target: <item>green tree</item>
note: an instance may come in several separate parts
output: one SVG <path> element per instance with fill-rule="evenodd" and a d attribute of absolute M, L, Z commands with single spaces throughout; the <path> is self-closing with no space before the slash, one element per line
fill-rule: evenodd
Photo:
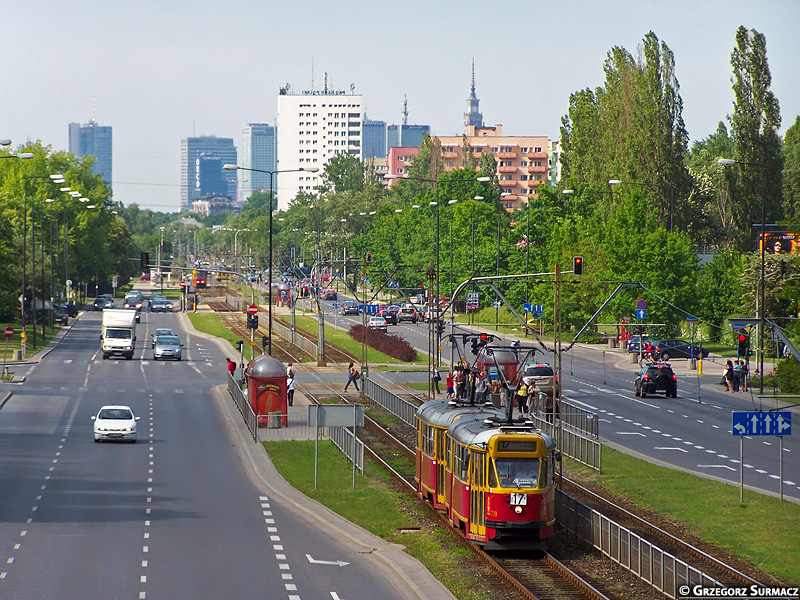
<path fill-rule="evenodd" d="M 800 227 L 800 116 L 797 116 L 792 126 L 787 129 L 783 142 L 784 169 L 783 174 L 783 191 L 784 213 L 793 223 L 795 227 Z"/>
<path fill-rule="evenodd" d="M 728 171 L 728 178 L 732 185 L 732 192 L 737 201 L 736 224 L 738 231 L 738 244 L 740 249 L 749 248 L 753 240 L 751 224 L 761 222 L 762 205 L 767 223 L 777 222 L 783 218 L 783 207 L 781 199 L 783 160 L 778 132 L 781 122 L 779 103 L 771 89 L 771 76 L 766 53 L 766 37 L 759 32 L 741 27 L 736 32 L 736 45 L 730 57 L 733 70 L 734 112 L 729 118 L 735 149 L 734 159 L 743 163 Z"/>
<path fill-rule="evenodd" d="M 615 47 L 610 50 L 604 65 L 605 85 L 593 91 L 583 90 L 571 95 L 569 114 L 562 119 L 562 165 L 563 185 L 572 189 L 601 189 L 611 177 L 643 186 L 641 192 L 656 211 L 659 223 L 669 226 L 670 218 L 674 219 L 676 230 L 684 225 L 685 205 L 691 181 L 683 163 L 687 136 L 682 116 L 683 105 L 676 76 L 673 52 L 650 31 L 644 38 L 637 60 L 625 48 Z M 598 202 L 609 218 L 613 212 L 614 196 L 609 195 Z"/>

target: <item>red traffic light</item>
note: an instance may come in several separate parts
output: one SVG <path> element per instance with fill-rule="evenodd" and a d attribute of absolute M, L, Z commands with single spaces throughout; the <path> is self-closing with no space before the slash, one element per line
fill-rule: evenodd
<path fill-rule="evenodd" d="M 745 334 L 741 333 L 738 336 L 738 341 L 741 343 L 743 343 L 747 341 L 747 337 Z"/>
<path fill-rule="evenodd" d="M 482 333 L 480 335 L 480 339 L 484 341 L 486 341 L 488 338 L 488 334 Z"/>

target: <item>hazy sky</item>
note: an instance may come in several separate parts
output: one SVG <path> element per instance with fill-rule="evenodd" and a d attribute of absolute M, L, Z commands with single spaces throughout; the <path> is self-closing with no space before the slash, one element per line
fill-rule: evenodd
<path fill-rule="evenodd" d="M 784 132 L 800 112 L 800 0 L 605 0 L 563 0 L 559 2 L 446 0 L 387 2 L 360 0 L 230 0 L 226 2 L 163 0 L 26 0 L 0 3 L 3 49 L 0 55 L 0 138 L 11 138 L 15 144 L 38 139 L 56 149 L 68 149 L 68 123 L 95 121 L 113 127 L 114 200 L 172 213 L 179 207 L 180 139 L 194 135 L 232 137 L 239 148 L 242 128 L 249 122 L 275 122 L 278 88 L 288 82 L 297 91 L 311 88 L 320 89 L 326 71 L 330 87 L 362 93 L 369 118 L 400 123 L 404 93 L 408 97 L 409 123 L 428 124 L 436 135 L 460 135 L 470 84 L 471 59 L 475 58 L 476 90 L 486 125 L 502 124 L 507 135 L 545 135 L 556 139 L 572 91 L 603 84 L 603 62 L 611 46 L 622 46 L 635 55 L 642 38 L 651 30 L 674 52 L 687 129 L 692 140 L 705 139 L 732 110 L 730 56 L 740 24 L 765 34 L 774 92 L 780 103 Z"/>

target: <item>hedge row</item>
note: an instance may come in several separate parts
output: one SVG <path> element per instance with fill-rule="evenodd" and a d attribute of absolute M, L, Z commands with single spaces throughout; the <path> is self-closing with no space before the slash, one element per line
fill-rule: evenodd
<path fill-rule="evenodd" d="M 402 337 L 372 328 L 367 327 L 367 335 L 366 342 L 368 346 L 403 362 L 412 362 L 416 360 L 417 356 L 416 350 Z M 362 342 L 363 338 L 364 326 L 360 324 L 356 324 L 351 327 L 349 331 L 350 336 L 358 342 Z"/>

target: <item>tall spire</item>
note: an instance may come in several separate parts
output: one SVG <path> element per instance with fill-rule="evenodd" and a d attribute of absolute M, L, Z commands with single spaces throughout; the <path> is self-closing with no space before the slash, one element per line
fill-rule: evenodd
<path fill-rule="evenodd" d="M 474 57 L 472 60 L 472 68 L 471 91 L 469 98 L 467 100 L 467 109 L 464 115 L 464 130 L 467 134 L 469 125 L 473 125 L 477 127 L 483 127 L 483 121 L 479 108 L 479 101 L 475 92 L 475 74 Z"/>
<path fill-rule="evenodd" d="M 408 118 L 407 97 L 405 93 L 404 95 L 402 118 L 403 116 L 402 122 L 403 126 L 408 124 Z"/>
<path fill-rule="evenodd" d="M 471 95 L 475 97 L 475 63 L 474 58 L 473 56 L 472 63 L 472 69 L 471 90 Z"/>

